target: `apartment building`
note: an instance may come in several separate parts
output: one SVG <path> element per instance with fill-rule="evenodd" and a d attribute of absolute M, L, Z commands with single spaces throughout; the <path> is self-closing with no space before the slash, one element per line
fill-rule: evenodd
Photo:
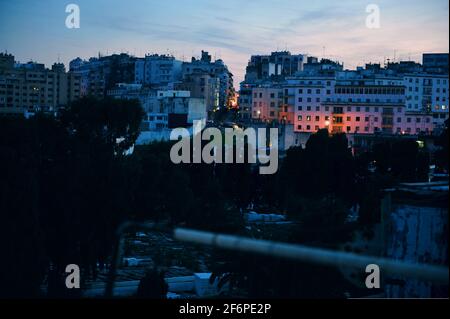
<path fill-rule="evenodd" d="M 254 85 L 249 84 L 245 84 L 243 83 L 240 88 L 239 95 L 238 103 L 239 109 L 239 115 L 241 119 L 245 121 L 249 121 L 252 117 L 252 109 L 253 101 L 252 96 L 253 98 L 252 88 L 253 90 Z"/>
<path fill-rule="evenodd" d="M 247 65 L 245 81 L 247 83 L 252 83 L 261 80 L 266 80 L 275 77 L 282 77 L 293 76 L 298 72 L 303 70 L 303 66 L 306 61 L 306 55 L 300 54 L 293 55 L 288 51 L 277 51 L 272 53 L 269 55 L 252 55 Z"/>
<path fill-rule="evenodd" d="M 113 89 L 116 84 L 121 83 L 135 83 L 135 62 L 136 58 L 124 53 L 107 56 L 100 56 L 95 58 L 91 58 L 87 61 L 77 58 L 70 62 L 70 71 L 80 76 L 81 80 L 81 92 L 82 96 L 89 95 L 100 97 L 104 97 L 107 93 L 108 90 Z"/>
<path fill-rule="evenodd" d="M 304 85 L 300 85 L 295 94 L 296 103 L 294 121 L 294 131 L 299 132 L 313 132 L 326 127 L 331 133 L 366 134 L 382 133 L 387 134 L 430 134 L 433 130 L 432 115 L 426 112 L 416 111 L 408 111 L 405 107 L 405 89 L 402 79 L 386 77 L 365 79 L 361 78 L 353 78 L 346 74 L 339 74 L 335 80 L 327 79 L 303 79 Z"/>
<path fill-rule="evenodd" d="M 72 101 L 79 98 L 81 94 L 80 89 L 80 76 L 72 72 L 66 72 L 65 68 L 63 64 L 55 63 L 50 70 L 42 64 L 31 62 L 25 64 L 13 63 L 14 57 L 8 54 L 0 54 L 0 115 L 19 116 L 25 115 L 30 112 L 42 111 L 51 112 L 56 112 L 60 108 L 65 107 Z"/>
<path fill-rule="evenodd" d="M 134 67 L 135 67 L 134 83 L 152 86 L 167 86 L 171 83 L 181 80 L 182 61 L 176 60 L 173 56 L 154 54 L 152 55 L 146 55 L 145 58 L 140 58 L 136 59 Z"/>
<path fill-rule="evenodd" d="M 433 74 L 419 73 L 417 74 L 407 74 L 404 76 L 404 80 L 406 100 L 406 110 L 412 112 L 422 112 L 431 113 L 433 120 L 433 124 L 437 130 L 443 127 L 445 120 L 447 120 L 449 116 L 449 82 L 448 75 L 441 75 Z"/>
<path fill-rule="evenodd" d="M 190 70 L 188 74 L 184 74 L 183 79 L 181 82 L 175 84 L 174 88 L 177 90 L 188 91 L 190 92 L 191 97 L 196 98 L 204 99 L 208 112 L 212 112 L 220 108 L 221 84 L 220 79 L 208 72 L 199 69 L 195 70 Z"/>
<path fill-rule="evenodd" d="M 208 52 L 202 51 L 200 60 L 192 56 L 191 62 L 184 62 L 182 66 L 182 81 L 185 82 L 196 83 L 196 77 L 200 77 L 201 86 L 205 87 L 207 82 L 205 76 L 208 75 L 210 76 L 209 82 L 215 85 L 215 80 L 212 78 L 216 78 L 218 82 L 219 99 L 217 107 L 223 108 L 230 107 L 235 96 L 235 91 L 233 81 L 233 75 L 223 61 L 220 59 L 213 61 L 211 56 Z M 198 95 L 197 92 L 191 92 L 195 95 Z M 203 81 L 201 77 L 205 78 Z M 212 90 L 216 90 L 214 87 Z M 203 82 L 205 85 L 202 85 Z"/>
<path fill-rule="evenodd" d="M 283 107 L 283 89 L 274 87 L 258 87 L 252 89 L 253 103 L 252 114 L 252 118 L 262 121 L 277 121 L 279 118 L 280 109 Z"/>
<path fill-rule="evenodd" d="M 428 73 L 439 74 L 444 74 L 448 75 L 449 71 L 449 53 L 424 53 L 423 56 L 423 65 L 424 71 Z"/>

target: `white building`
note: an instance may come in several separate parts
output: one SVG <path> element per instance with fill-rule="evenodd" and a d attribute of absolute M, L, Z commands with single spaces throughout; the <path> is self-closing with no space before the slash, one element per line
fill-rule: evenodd
<path fill-rule="evenodd" d="M 422 112 L 430 112 L 433 117 L 433 124 L 438 129 L 442 127 L 445 121 L 449 116 L 449 96 L 448 92 L 449 88 L 448 75 L 422 74 L 406 74 L 404 77 L 404 85 L 406 89 L 405 95 L 406 97 L 406 107 L 407 111 Z"/>
<path fill-rule="evenodd" d="M 173 56 L 153 54 L 155 55 L 148 55 L 143 58 L 137 59 L 135 63 L 135 83 L 156 86 L 166 86 L 181 79 L 181 71 L 182 61 L 176 60 Z"/>

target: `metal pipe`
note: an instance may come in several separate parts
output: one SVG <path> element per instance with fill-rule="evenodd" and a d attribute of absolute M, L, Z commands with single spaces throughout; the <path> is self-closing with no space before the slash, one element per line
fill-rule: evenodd
<path fill-rule="evenodd" d="M 449 271 L 448 267 L 414 263 L 385 258 L 367 256 L 318 248 L 314 248 L 298 245 L 262 240 L 250 239 L 243 237 L 211 233 L 207 232 L 178 228 L 174 230 L 174 238 L 178 240 L 199 244 L 209 245 L 220 248 L 238 251 L 256 253 L 270 256 L 294 259 L 306 262 L 331 266 L 345 266 L 365 269 L 369 264 L 375 264 L 379 266 L 381 271 L 386 274 L 415 278 L 438 283 L 448 284 L 449 278 Z"/>

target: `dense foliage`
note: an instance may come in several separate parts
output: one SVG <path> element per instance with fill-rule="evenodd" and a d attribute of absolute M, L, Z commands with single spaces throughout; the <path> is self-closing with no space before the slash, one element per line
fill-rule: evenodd
<path fill-rule="evenodd" d="M 422 180 L 426 177 L 428 162 L 427 154 L 419 150 L 415 142 L 377 145 L 372 152 L 354 158 L 344 133 L 330 136 L 324 129 L 311 136 L 305 148 L 293 148 L 288 151 L 278 173 L 274 175 L 259 175 L 257 169 L 249 164 L 188 164 L 176 165 L 171 162 L 169 156 L 172 143 L 164 142 L 135 147 L 132 156 L 126 152 L 136 142 L 143 113 L 138 101 L 130 100 L 95 99 L 90 97 L 79 100 L 57 117 L 38 114 L 30 119 L 0 118 L 0 164 L 3 169 L 0 181 L 0 239 L 2 255 L 0 266 L 0 297 L 30 297 L 39 295 L 40 285 L 47 284 L 50 296 L 66 296 L 61 291 L 65 266 L 74 263 L 80 265 L 84 274 L 95 277 L 97 271 L 109 263 L 115 230 L 124 220 L 163 221 L 172 226 L 179 225 L 213 231 L 249 235 L 241 213 L 251 204 L 260 211 L 284 213 L 298 223 L 285 234 L 270 231 L 254 236 L 307 244 L 336 247 L 350 238 L 354 228 L 346 223 L 349 208 L 357 204 L 360 208 L 360 223 L 369 224 L 377 221 L 381 189 L 394 180 L 409 181 Z M 219 277 L 223 275 L 246 289 L 251 296 L 299 296 L 319 281 L 328 280 L 325 272 L 317 272 L 311 277 L 312 267 L 251 256 L 233 256 L 221 252 L 217 257 L 217 264 L 212 266 Z M 141 286 L 141 296 L 159 294 L 163 291 L 146 291 L 145 280 Z M 150 273 L 146 282 L 160 281 L 160 274 Z M 368 174 L 367 166 L 376 160 L 376 174 Z M 268 278 L 264 285 L 257 279 L 262 277 Z M 338 296 L 333 290 L 329 296 Z M 448 152 L 448 143 L 443 152 Z"/>

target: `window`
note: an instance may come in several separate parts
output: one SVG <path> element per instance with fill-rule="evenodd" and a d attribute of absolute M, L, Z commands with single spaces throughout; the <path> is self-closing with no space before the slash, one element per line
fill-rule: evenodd
<path fill-rule="evenodd" d="M 318 125 L 316 125 L 315 128 L 316 132 L 317 131 L 320 129 Z"/>
<path fill-rule="evenodd" d="M 298 106 L 297 110 L 298 108 L 298 111 L 302 111 L 302 106 Z"/>
<path fill-rule="evenodd" d="M 357 117 L 355 118 L 356 122 L 360 122 L 360 117 Z"/>
<path fill-rule="evenodd" d="M 303 94 L 303 89 L 299 89 L 299 94 Z"/>
<path fill-rule="evenodd" d="M 315 119 L 315 121 L 320 121 L 320 116 L 316 116 Z"/>
<path fill-rule="evenodd" d="M 378 117 L 374 117 L 374 122 L 378 122 Z"/>
<path fill-rule="evenodd" d="M 333 110 L 334 113 L 339 114 L 343 114 L 343 107 L 334 107 Z"/>
<path fill-rule="evenodd" d="M 351 121 L 351 117 L 349 115 L 346 120 L 349 121 Z"/>
<path fill-rule="evenodd" d="M 311 121 L 311 116 L 307 116 L 306 119 L 307 121 Z"/>
<path fill-rule="evenodd" d="M 351 131 L 351 127 L 349 126 L 346 127 L 347 132 L 350 132 Z"/>
<path fill-rule="evenodd" d="M 349 106 L 348 108 L 347 106 L 347 112 L 351 112 L 352 110 L 353 109 Z"/>
<path fill-rule="evenodd" d="M 343 123 L 343 118 L 341 117 L 336 117 L 333 119 L 334 123 Z"/>
<path fill-rule="evenodd" d="M 298 117 L 298 121 L 302 121 L 302 115 L 299 115 Z"/>
<path fill-rule="evenodd" d="M 366 107 L 365 110 L 365 112 L 370 112 L 370 107 Z"/>
<path fill-rule="evenodd" d="M 408 117 L 407 119 L 407 123 L 411 123 L 411 118 Z"/>
<path fill-rule="evenodd" d="M 361 108 L 360 107 L 356 107 L 356 112 L 360 112 L 361 110 Z"/>
<path fill-rule="evenodd" d="M 401 123 L 401 117 L 398 117 L 397 119 L 397 123 Z"/>
<path fill-rule="evenodd" d="M 306 129 L 309 130 L 311 129 L 310 125 L 307 125 Z"/>
<path fill-rule="evenodd" d="M 302 125 L 298 125 L 297 128 L 298 130 L 302 130 Z"/>
<path fill-rule="evenodd" d="M 298 99 L 298 102 L 303 102 L 303 100 L 300 96 Z"/>
<path fill-rule="evenodd" d="M 311 111 L 311 106 L 307 106 L 307 111 Z"/>

